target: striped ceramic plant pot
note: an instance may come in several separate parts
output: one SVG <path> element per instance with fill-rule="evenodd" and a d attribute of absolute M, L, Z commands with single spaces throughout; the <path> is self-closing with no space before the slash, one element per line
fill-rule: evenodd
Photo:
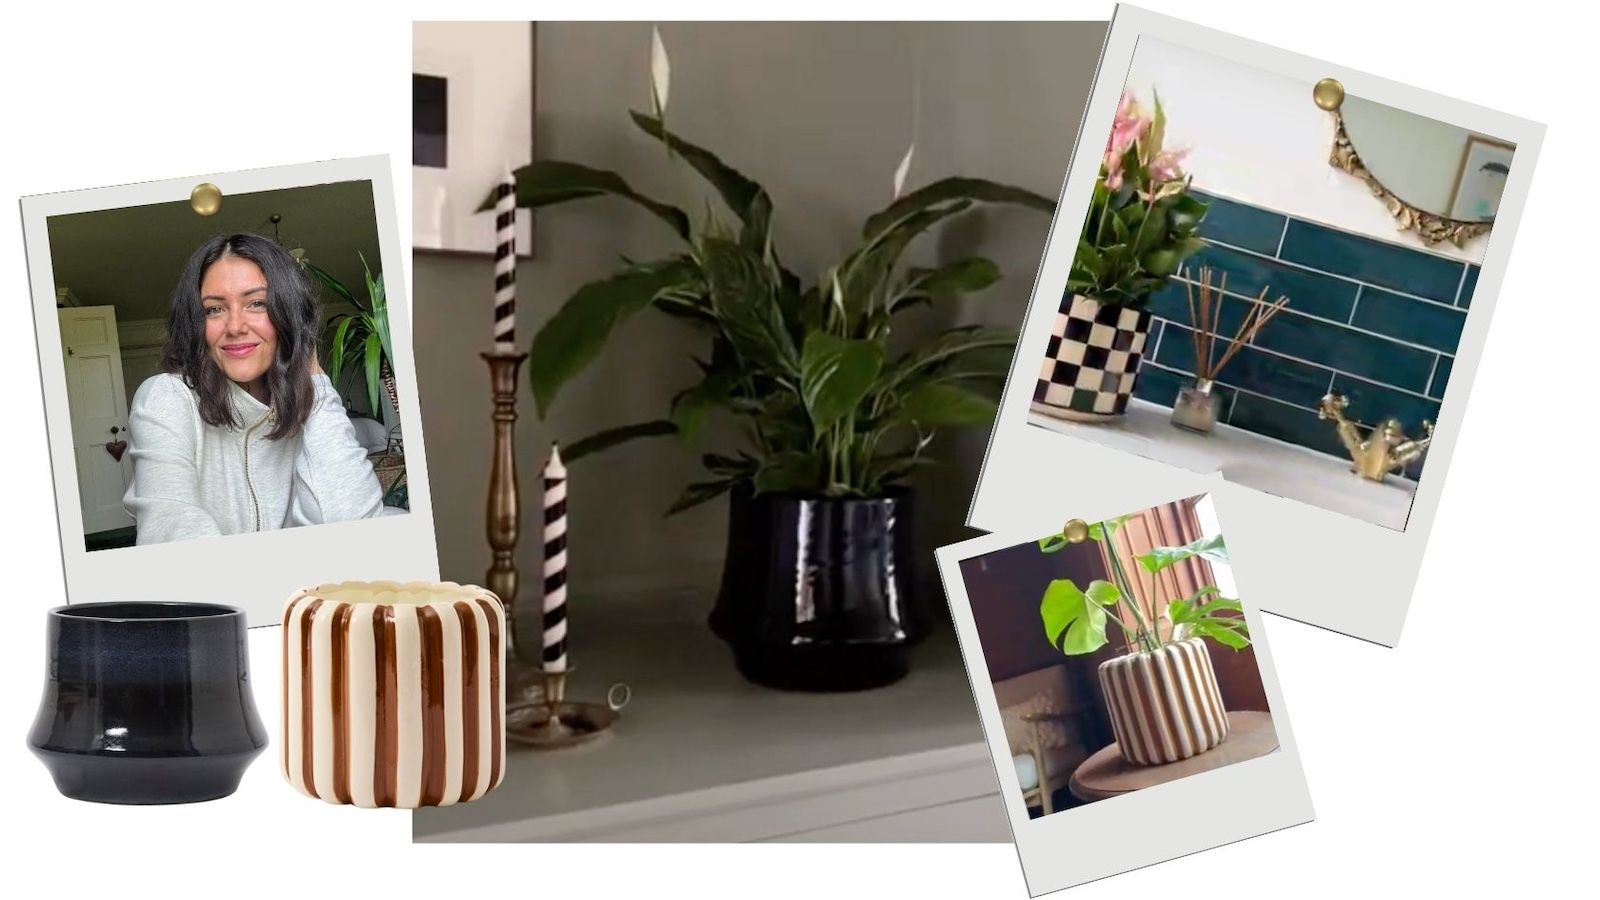
<path fill-rule="evenodd" d="M 1107 304 L 1086 296 L 1070 294 L 1062 299 L 1052 330 L 1036 384 L 1033 408 L 1048 415 L 1078 421 L 1105 421 L 1124 414 L 1132 396 L 1151 322 L 1151 311 Z"/>
<path fill-rule="evenodd" d="M 1116 739 L 1123 757 L 1134 765 L 1155 765 L 1173 762 L 1194 756 L 1220 744 L 1228 736 L 1228 721 L 1207 648 L 1201 638 L 1192 638 L 1163 645 L 1159 650 L 1126 655 L 1102 663 L 1097 671 Z"/>
<path fill-rule="evenodd" d="M 283 616 L 284 720 L 281 761 L 285 777 L 301 792 L 333 803 L 409 809 L 471 801 L 497 786 L 504 776 L 506 618 L 495 594 L 472 585 L 397 582 L 342 582 L 301 591 L 289 599 Z"/>

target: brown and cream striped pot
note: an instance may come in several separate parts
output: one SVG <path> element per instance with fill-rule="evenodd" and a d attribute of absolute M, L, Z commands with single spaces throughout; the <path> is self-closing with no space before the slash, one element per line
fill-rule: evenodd
<path fill-rule="evenodd" d="M 1228 735 L 1228 722 L 1207 648 L 1200 637 L 1167 644 L 1156 651 L 1132 654 L 1106 661 L 1097 669 L 1117 742 L 1125 760 L 1136 765 L 1157 765 L 1189 758 L 1219 745 Z"/>
<path fill-rule="evenodd" d="M 283 617 L 284 675 L 282 765 L 285 776 L 301 792 L 334 803 L 368 807 L 412 808 L 449 805 L 476 799 L 499 784 L 504 775 L 506 614 L 494 594 L 481 588 L 448 583 L 342 582 L 301 591 L 289 599 Z"/>

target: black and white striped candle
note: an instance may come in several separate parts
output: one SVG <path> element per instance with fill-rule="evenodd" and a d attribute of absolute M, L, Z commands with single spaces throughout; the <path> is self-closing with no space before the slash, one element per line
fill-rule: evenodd
<path fill-rule="evenodd" d="M 495 352 L 514 353 L 516 251 L 515 246 L 516 211 L 515 178 L 507 168 L 495 191 L 496 241 L 494 269 L 495 276 L 494 323 L 493 330 Z"/>
<path fill-rule="evenodd" d="M 567 473 L 556 445 L 552 445 L 552 451 L 543 472 L 544 495 L 543 562 L 543 671 L 548 672 L 564 672 L 568 668 L 566 647 L 567 625 L 566 594 L 567 534 Z"/>

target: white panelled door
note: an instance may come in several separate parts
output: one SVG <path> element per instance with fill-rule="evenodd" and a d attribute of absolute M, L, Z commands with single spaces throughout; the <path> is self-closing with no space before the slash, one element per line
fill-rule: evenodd
<path fill-rule="evenodd" d="M 106 306 L 60 308 L 58 313 L 84 532 L 88 534 L 134 525 L 134 520 L 123 507 L 122 499 L 131 477 L 132 457 L 126 453 L 128 398 L 126 394 L 114 307 Z M 119 460 L 115 452 L 119 443 L 124 451 Z"/>

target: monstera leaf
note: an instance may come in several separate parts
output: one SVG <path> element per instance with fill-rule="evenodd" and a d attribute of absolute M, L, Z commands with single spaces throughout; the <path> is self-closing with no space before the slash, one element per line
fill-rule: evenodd
<path fill-rule="evenodd" d="M 1040 610 L 1047 637 L 1053 645 L 1069 655 L 1080 655 L 1093 652 L 1106 644 L 1107 607 L 1115 605 L 1122 595 L 1110 582 L 1099 580 L 1092 581 L 1086 590 L 1081 590 L 1070 579 L 1058 579 L 1051 582 L 1044 595 Z"/>

